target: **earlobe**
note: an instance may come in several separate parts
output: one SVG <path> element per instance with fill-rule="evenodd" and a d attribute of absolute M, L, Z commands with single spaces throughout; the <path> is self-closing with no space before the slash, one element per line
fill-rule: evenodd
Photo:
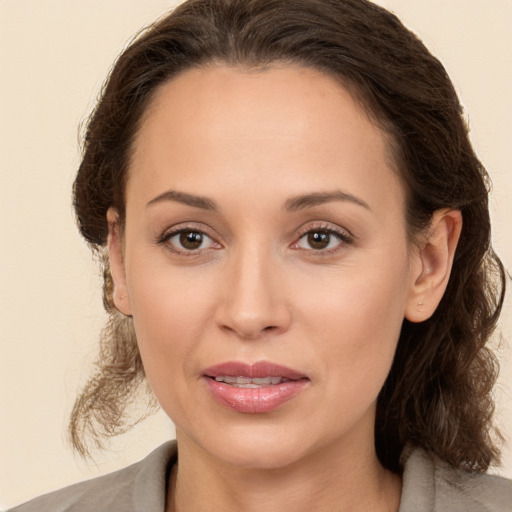
<path fill-rule="evenodd" d="M 122 241 L 119 220 L 119 216 L 117 210 L 111 207 L 107 211 L 108 233 L 109 231 L 107 245 L 109 258 L 110 270 L 114 284 L 113 297 L 113 301 L 116 308 L 123 314 L 127 316 L 131 316 L 131 310 L 126 281 L 126 277 L 123 254 Z"/>
<path fill-rule="evenodd" d="M 412 322 L 423 322 L 432 316 L 440 302 L 447 287 L 452 268 L 455 253 L 462 227 L 462 216 L 459 210 L 442 209 L 434 212 L 431 222 L 416 255 L 417 261 L 415 273 L 412 277 L 413 281 L 406 308 L 405 317 Z"/>

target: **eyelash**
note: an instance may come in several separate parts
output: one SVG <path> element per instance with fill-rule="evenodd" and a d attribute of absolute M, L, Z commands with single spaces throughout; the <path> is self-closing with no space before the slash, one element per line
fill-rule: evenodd
<path fill-rule="evenodd" d="M 312 253 L 315 255 L 326 256 L 337 252 L 344 246 L 351 245 L 355 242 L 353 235 L 344 230 L 334 228 L 330 225 L 323 224 L 319 224 L 314 226 L 309 226 L 301 231 L 298 237 L 291 247 L 294 250 L 304 250 Z M 173 253 L 184 256 L 193 256 L 221 248 L 222 246 L 217 242 L 202 229 L 192 226 L 183 226 L 168 232 L 163 233 L 155 242 L 159 245 L 164 245 Z M 203 249 L 177 249 L 175 245 L 171 244 L 170 240 L 180 235 L 187 234 L 196 234 L 211 240 L 211 246 Z M 333 248 L 316 249 L 312 248 L 307 249 L 299 246 L 300 240 L 313 233 L 320 233 L 337 239 L 339 243 Z"/>
<path fill-rule="evenodd" d="M 202 229 L 200 229 L 194 226 L 183 226 L 168 232 L 163 233 L 155 242 L 159 245 L 165 245 L 169 251 L 170 251 L 181 256 L 196 256 L 210 250 L 216 250 L 222 246 L 217 242 Z M 213 245 L 218 247 L 210 247 L 203 249 L 196 249 L 188 250 L 184 248 L 182 249 L 177 249 L 174 245 L 170 243 L 170 240 L 175 237 L 186 233 L 190 234 L 194 233 L 210 239 Z"/>
<path fill-rule="evenodd" d="M 330 225 L 326 224 L 320 224 L 312 226 L 310 225 L 299 234 L 297 241 L 293 244 L 292 248 L 296 250 L 305 250 L 309 251 L 315 255 L 326 256 L 336 253 L 344 247 L 342 246 L 352 245 L 355 240 L 354 236 L 348 232 L 348 231 L 334 228 Z M 303 238 L 312 233 L 321 233 L 337 239 L 339 243 L 335 247 L 328 249 L 316 249 L 312 248 L 308 249 L 303 249 L 297 245 Z"/>

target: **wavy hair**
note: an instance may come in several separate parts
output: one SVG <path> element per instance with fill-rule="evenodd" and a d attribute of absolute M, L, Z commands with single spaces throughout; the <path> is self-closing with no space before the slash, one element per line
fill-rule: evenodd
<path fill-rule="evenodd" d="M 492 424 L 493 407 L 492 390 L 498 371 L 497 360 L 488 345 L 504 301 L 505 277 L 503 266 L 491 248 L 488 203 L 489 177 L 470 144 L 467 127 L 457 95 L 445 69 L 414 34 L 404 27 L 395 15 L 365 0 L 189 0 L 141 33 L 118 58 L 86 127 L 82 160 L 74 185 L 74 204 L 80 232 L 102 260 L 104 275 L 104 304 L 110 318 L 102 335 L 97 370 L 76 401 L 70 424 L 71 441 L 79 452 L 87 455 L 90 443 L 101 448 L 104 439 L 128 429 L 131 424 L 124 407 L 146 380 L 131 319 L 114 310 L 112 296 L 112 280 L 105 251 L 108 232 L 106 213 L 110 205 L 118 209 L 122 223 L 125 213 L 124 190 L 133 142 L 147 107 L 157 88 L 184 70 L 214 62 L 255 70 L 278 62 L 315 68 L 337 79 L 387 135 L 394 160 L 407 193 L 407 217 L 410 237 L 427 228 L 434 212 L 440 208 L 460 209 L 464 221 L 446 294 L 430 320 L 416 324 L 404 320 L 393 365 L 378 399 L 375 432 L 376 452 L 385 467 L 400 472 L 400 456 L 406 443 L 421 447 L 455 467 L 470 471 L 483 471 L 499 458 L 498 435 Z"/>

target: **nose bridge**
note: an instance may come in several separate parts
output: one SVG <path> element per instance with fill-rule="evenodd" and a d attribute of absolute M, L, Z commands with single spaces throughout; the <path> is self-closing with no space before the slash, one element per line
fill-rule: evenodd
<path fill-rule="evenodd" d="M 250 339 L 271 331 L 276 332 L 286 330 L 290 321 L 290 314 L 285 298 L 285 291 L 278 276 L 278 258 L 268 246 L 257 243 L 253 240 L 245 244 L 241 244 L 233 253 L 229 259 L 226 268 L 227 275 L 223 287 L 222 299 L 218 309 L 218 323 L 223 328 L 237 333 L 240 337 Z"/>

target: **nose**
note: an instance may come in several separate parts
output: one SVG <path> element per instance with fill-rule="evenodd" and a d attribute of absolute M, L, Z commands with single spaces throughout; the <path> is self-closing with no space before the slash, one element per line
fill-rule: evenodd
<path fill-rule="evenodd" d="M 241 339 L 252 340 L 264 337 L 270 334 L 278 334 L 284 332 L 289 328 L 292 318 L 289 304 L 287 299 L 282 268 L 272 256 L 256 249 L 249 249 L 233 257 L 226 265 L 226 272 L 221 287 L 221 297 L 216 310 L 216 321 L 220 328 L 237 335 Z"/>

